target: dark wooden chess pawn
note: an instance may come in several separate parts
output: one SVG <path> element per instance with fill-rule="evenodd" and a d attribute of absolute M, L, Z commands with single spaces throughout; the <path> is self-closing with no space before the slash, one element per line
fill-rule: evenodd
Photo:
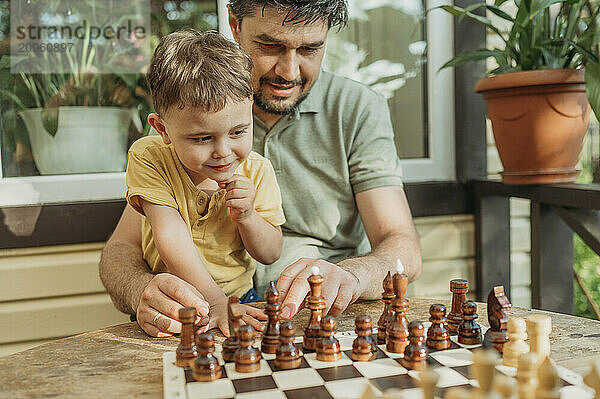
<path fill-rule="evenodd" d="M 412 321 L 409 325 L 409 337 L 410 343 L 406 348 L 404 352 L 404 357 L 400 359 L 401 365 L 407 369 L 412 370 L 422 370 L 426 368 L 428 352 L 425 342 L 425 332 L 423 324 L 418 321 Z"/>
<path fill-rule="evenodd" d="M 303 344 L 303 350 L 306 352 L 315 352 L 320 336 L 319 332 L 323 309 L 325 309 L 326 305 L 325 299 L 321 294 L 323 279 L 317 266 L 313 266 L 311 269 L 312 275 L 307 279 L 310 286 L 310 294 L 306 300 L 306 308 L 310 309 L 311 311 L 309 322 L 304 331 Z"/>
<path fill-rule="evenodd" d="M 373 360 L 376 356 L 377 346 L 372 335 L 372 319 L 367 315 L 358 315 L 355 320 L 355 331 L 358 336 L 353 342 L 352 355 L 352 360 L 357 361 L 368 361 Z"/>
<path fill-rule="evenodd" d="M 457 333 L 459 327 L 462 322 L 462 305 L 466 300 L 466 294 L 468 291 L 468 281 L 463 279 L 454 279 L 450 281 L 450 290 L 452 293 L 452 301 L 451 310 L 447 317 L 448 321 L 448 329 L 453 333 Z"/>
<path fill-rule="evenodd" d="M 394 320 L 387 326 L 386 337 L 386 350 L 392 353 L 403 353 L 409 342 L 408 338 L 409 334 L 408 325 L 408 321 L 406 314 L 409 308 L 409 301 L 405 298 L 408 282 L 408 278 L 406 274 L 402 273 L 395 273 L 393 277 L 393 282 L 394 292 L 396 297 L 392 300 L 392 308 L 394 312 Z"/>
<path fill-rule="evenodd" d="M 203 382 L 216 380 L 222 377 L 222 369 L 217 360 L 213 354 L 215 350 L 215 343 L 213 334 L 209 333 L 196 335 L 196 344 L 198 355 L 194 361 L 193 376 L 194 380 Z"/>
<path fill-rule="evenodd" d="M 265 294 L 266 305 L 265 312 L 268 316 L 268 322 L 262 337 L 261 349 L 262 353 L 275 354 L 279 345 L 280 325 L 279 319 L 281 304 L 279 301 L 279 293 L 275 286 L 275 284 L 272 280 Z"/>
<path fill-rule="evenodd" d="M 320 361 L 331 362 L 341 359 L 341 350 L 340 343 L 334 335 L 336 331 L 336 321 L 334 317 L 330 315 L 328 315 L 321 320 L 320 329 L 321 338 L 316 349 L 316 359 Z"/>
<path fill-rule="evenodd" d="M 477 312 L 477 307 L 474 301 L 465 301 L 462 306 L 463 316 L 462 314 L 463 321 L 459 327 L 458 334 L 458 342 L 462 344 L 472 345 L 482 344 L 481 328 L 475 320 L 478 318 Z"/>
<path fill-rule="evenodd" d="M 245 325 L 238 328 L 238 338 L 240 346 L 235 355 L 235 371 L 243 373 L 248 373 L 256 371 L 260 369 L 260 360 L 261 356 L 259 350 L 253 347 L 254 341 L 254 333 L 255 331 L 253 327 L 249 325 Z"/>
<path fill-rule="evenodd" d="M 446 309 L 443 304 L 432 304 L 429 309 L 430 315 L 429 321 L 432 323 L 427 332 L 426 346 L 433 349 L 440 350 L 448 349 L 451 345 L 450 337 L 450 333 L 447 326 Z"/>
<path fill-rule="evenodd" d="M 189 368 L 193 367 L 194 361 L 197 355 L 197 351 L 194 340 L 195 329 L 194 325 L 197 313 L 195 307 L 185 307 L 179 309 L 179 319 L 182 323 L 181 340 L 176 350 L 176 365 L 179 367 Z"/>
<path fill-rule="evenodd" d="M 507 328 L 509 318 L 506 314 L 505 311 L 511 308 L 511 304 L 505 294 L 503 286 L 495 286 L 490 292 L 487 299 L 487 314 L 490 327 L 485 333 L 483 345 L 485 347 L 492 347 L 502 354 L 504 345 L 508 341 Z"/>
<path fill-rule="evenodd" d="M 280 327 L 280 341 L 276 353 L 275 366 L 280 369 L 294 369 L 299 367 L 301 363 L 301 354 L 298 348 L 294 343 L 295 335 L 295 328 L 293 323 L 288 321 L 289 322 L 282 323 Z"/>
<path fill-rule="evenodd" d="M 233 296 L 228 299 L 228 312 L 229 336 L 224 342 L 222 346 L 223 351 L 222 352 L 223 360 L 226 362 L 233 362 L 235 359 L 235 354 L 239 346 L 239 341 L 237 337 L 237 332 L 240 325 L 240 319 L 233 318 L 232 307 L 240 303 L 238 297 Z"/>
<path fill-rule="evenodd" d="M 391 273 L 389 270 L 386 276 L 383 281 L 383 287 L 382 300 L 384 303 L 384 308 L 377 325 L 378 329 L 377 335 L 377 339 L 379 343 L 385 343 L 386 339 L 386 327 L 393 319 L 394 312 L 391 308 L 391 302 L 393 298 L 395 298 Z"/>

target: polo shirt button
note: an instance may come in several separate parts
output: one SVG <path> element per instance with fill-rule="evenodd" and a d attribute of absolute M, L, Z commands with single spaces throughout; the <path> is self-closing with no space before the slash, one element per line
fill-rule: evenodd
<path fill-rule="evenodd" d="M 204 203 L 204 198 L 202 197 L 201 196 L 198 200 L 198 205 L 202 206 Z"/>
<path fill-rule="evenodd" d="M 202 226 L 203 222 L 203 220 L 199 220 L 196 224 L 197 228 L 198 227 Z"/>

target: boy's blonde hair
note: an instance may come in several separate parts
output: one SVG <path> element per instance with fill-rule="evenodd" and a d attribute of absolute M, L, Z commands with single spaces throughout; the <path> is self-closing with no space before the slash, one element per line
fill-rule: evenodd
<path fill-rule="evenodd" d="M 236 44 L 226 39 L 216 31 L 203 32 L 189 29 L 172 33 L 164 37 L 156 49 L 147 72 L 147 79 L 153 99 L 154 109 L 159 115 L 165 113 L 174 104 L 180 109 L 189 106 L 202 109 L 208 112 L 217 112 L 223 109 L 228 101 L 236 102 L 251 98 L 253 94 L 251 74 L 252 60 Z"/>

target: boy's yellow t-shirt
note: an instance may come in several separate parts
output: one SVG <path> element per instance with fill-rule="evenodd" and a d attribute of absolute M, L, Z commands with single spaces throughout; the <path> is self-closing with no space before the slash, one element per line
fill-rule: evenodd
<path fill-rule="evenodd" d="M 127 202 L 143 215 L 143 211 L 140 205 L 139 198 L 155 204 L 169 206 L 179 211 L 190 232 L 194 243 L 209 273 L 227 296 L 241 296 L 254 286 L 252 280 L 256 267 L 256 263 L 245 249 L 235 223 L 231 219 L 224 199 L 226 192 L 223 188 L 215 192 L 211 198 L 204 192 L 196 187 L 183 167 L 172 145 L 165 145 L 161 137 L 149 136 L 140 139 L 133 144 L 128 152 L 127 181 Z M 252 151 L 247 159 L 239 165 L 235 172 L 251 179 L 256 188 L 254 206 L 259 215 L 274 226 L 282 225 L 285 221 L 281 203 L 281 196 L 273 168 L 269 160 Z M 168 272 L 166 265 L 162 262 L 155 245 L 150 224 L 145 216 L 142 228 L 142 246 L 144 258 L 154 273 Z M 207 206 L 209 210 L 201 217 Z"/>

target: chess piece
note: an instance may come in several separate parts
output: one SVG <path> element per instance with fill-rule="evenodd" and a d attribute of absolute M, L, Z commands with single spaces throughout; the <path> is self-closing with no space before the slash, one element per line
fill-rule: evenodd
<path fill-rule="evenodd" d="M 250 373 L 259 370 L 260 366 L 260 360 L 261 356 L 259 350 L 253 347 L 254 341 L 254 328 L 249 325 L 239 326 L 237 333 L 240 347 L 235 354 L 235 371 L 243 373 Z"/>
<path fill-rule="evenodd" d="M 504 345 L 508 341 L 507 332 L 508 317 L 505 312 L 505 311 L 511 308 L 511 304 L 505 294 L 503 286 L 495 286 L 490 292 L 487 299 L 487 311 L 490 328 L 486 331 L 484 339 L 484 347 L 492 347 L 502 354 Z"/>
<path fill-rule="evenodd" d="M 503 374 L 499 373 L 498 374 L 495 379 L 495 389 L 498 394 L 504 399 L 512 399 L 516 391 L 516 384 L 515 380 Z"/>
<path fill-rule="evenodd" d="M 462 305 L 466 300 L 466 294 L 468 291 L 468 281 L 463 279 L 454 279 L 450 281 L 450 290 L 452 293 L 452 301 L 451 310 L 448 316 L 448 329 L 453 333 L 457 333 L 459 327 L 462 322 Z"/>
<path fill-rule="evenodd" d="M 391 303 L 392 308 L 394 312 L 394 318 L 392 322 L 386 326 L 386 348 L 388 352 L 395 353 L 403 353 L 409 342 L 408 337 L 409 336 L 408 321 L 406 314 L 409 308 L 409 302 L 405 297 L 408 284 L 408 279 L 407 275 L 397 270 L 392 278 L 395 297 Z"/>
<path fill-rule="evenodd" d="M 375 358 L 376 356 L 377 347 L 372 335 L 372 319 L 367 315 L 359 315 L 355 320 L 355 331 L 358 337 L 353 341 L 352 354 L 351 356 L 353 361 L 369 361 Z"/>
<path fill-rule="evenodd" d="M 317 266 L 313 266 L 311 269 L 312 275 L 307 279 L 310 286 L 310 294 L 307 298 L 305 307 L 311 310 L 311 313 L 308 325 L 304 330 L 303 345 L 303 350 L 306 352 L 314 352 L 320 337 L 320 324 L 323 310 L 326 306 L 325 300 L 321 293 L 322 284 L 324 280 Z"/>
<path fill-rule="evenodd" d="M 600 399 L 600 357 L 593 363 L 589 372 L 584 376 L 583 381 L 586 385 L 594 389 L 595 393 L 594 399 Z"/>
<path fill-rule="evenodd" d="M 541 365 L 544 360 L 544 358 L 550 355 L 550 342 L 549 338 L 551 331 L 551 320 L 550 316 L 539 314 L 530 315 L 526 320 L 527 330 L 530 341 L 530 352 L 536 353 L 538 357 L 538 361 Z"/>
<path fill-rule="evenodd" d="M 456 387 L 450 387 L 446 392 L 444 399 L 472 399 L 472 396 L 470 391 L 464 388 Z"/>
<path fill-rule="evenodd" d="M 475 377 L 478 383 L 479 387 L 475 389 L 473 396 L 474 398 L 483 399 L 499 399 L 499 395 L 494 390 L 495 368 L 499 358 L 498 353 L 491 349 L 486 349 L 480 348 L 473 351 L 473 363 L 470 367 L 471 372 Z"/>
<path fill-rule="evenodd" d="M 295 328 L 293 323 L 288 321 L 281 324 L 280 329 L 280 341 L 276 353 L 275 366 L 280 369 L 294 369 L 299 367 L 301 363 L 301 354 L 294 342 L 295 336 Z"/>
<path fill-rule="evenodd" d="M 527 338 L 525 320 L 518 318 L 513 318 L 508 321 L 507 328 L 508 342 L 504 345 L 503 356 L 503 364 L 510 367 L 517 367 L 518 359 L 521 354 L 529 352 L 529 346 L 524 342 Z"/>
<path fill-rule="evenodd" d="M 222 346 L 222 354 L 224 362 L 233 362 L 235 358 L 235 354 L 239 346 L 239 341 L 237 337 L 237 331 L 240 325 L 240 319 L 233 318 L 232 311 L 232 306 L 240 303 L 238 297 L 233 296 L 228 299 L 228 312 L 229 336 L 224 342 Z"/>
<path fill-rule="evenodd" d="M 336 329 L 336 321 L 334 317 L 330 315 L 328 315 L 321 320 L 320 327 L 320 331 L 321 339 L 316 348 L 316 359 L 320 361 L 331 362 L 341 359 L 341 349 L 339 341 L 334 336 Z"/>
<path fill-rule="evenodd" d="M 548 356 L 546 356 L 538 368 L 538 386 L 535 392 L 535 399 L 560 399 L 560 382 L 554 361 Z"/>
<path fill-rule="evenodd" d="M 378 326 L 377 338 L 379 343 L 385 343 L 386 337 L 386 327 L 393 318 L 393 312 L 390 305 L 392 300 L 395 296 L 394 294 L 393 287 L 391 272 L 389 270 L 386 276 L 383 281 L 383 287 L 384 291 L 382 294 L 382 299 L 384 303 L 384 308 L 381 316 L 378 321 L 377 328 Z"/>
<path fill-rule="evenodd" d="M 179 319 L 182 323 L 181 340 L 176 350 L 176 365 L 179 367 L 189 368 L 193 367 L 195 357 L 198 355 L 194 341 L 194 335 L 195 331 L 194 324 L 196 317 L 196 308 L 192 307 L 179 308 Z"/>
<path fill-rule="evenodd" d="M 275 286 L 275 284 L 272 280 L 265 294 L 265 299 L 266 303 L 265 312 L 268 317 L 267 325 L 263 334 L 261 345 L 261 350 L 263 353 L 276 354 L 279 343 L 280 327 L 279 317 L 281 305 L 279 301 L 279 293 Z"/>
<path fill-rule="evenodd" d="M 446 314 L 446 307 L 442 304 L 432 304 L 429 310 L 430 316 L 429 320 L 432 324 L 427 331 L 427 338 L 426 343 L 427 347 L 438 350 L 443 350 L 447 349 L 451 346 L 450 335 L 448 328 Z"/>
<path fill-rule="evenodd" d="M 477 307 L 476 303 L 472 301 L 465 301 L 462 306 L 463 313 L 462 317 L 463 321 L 459 326 L 458 335 L 458 342 L 462 344 L 473 345 L 481 344 L 482 340 L 481 332 L 481 328 L 476 321 L 478 317 L 477 312 L 476 314 Z"/>
<path fill-rule="evenodd" d="M 519 399 L 535 399 L 535 392 L 538 385 L 537 373 L 538 363 L 537 354 L 528 352 L 519 356 L 516 376 L 517 380 L 517 390 Z"/>
<path fill-rule="evenodd" d="M 204 382 L 216 380 L 222 377 L 222 373 L 221 367 L 218 362 L 218 361 L 213 354 L 215 350 L 215 342 L 213 334 L 209 333 L 196 335 L 196 344 L 198 355 L 194 361 L 193 374 L 194 380 Z"/>
<path fill-rule="evenodd" d="M 421 387 L 423 391 L 423 399 L 434 399 L 435 395 L 436 385 L 440 377 L 439 375 L 433 368 L 427 367 L 419 375 L 419 379 Z"/>
<path fill-rule="evenodd" d="M 423 324 L 418 321 L 412 321 L 409 325 L 409 345 L 405 347 L 404 357 L 400 359 L 401 365 L 407 369 L 412 370 L 422 370 L 426 367 L 428 352 L 425 343 L 425 332 Z"/>

